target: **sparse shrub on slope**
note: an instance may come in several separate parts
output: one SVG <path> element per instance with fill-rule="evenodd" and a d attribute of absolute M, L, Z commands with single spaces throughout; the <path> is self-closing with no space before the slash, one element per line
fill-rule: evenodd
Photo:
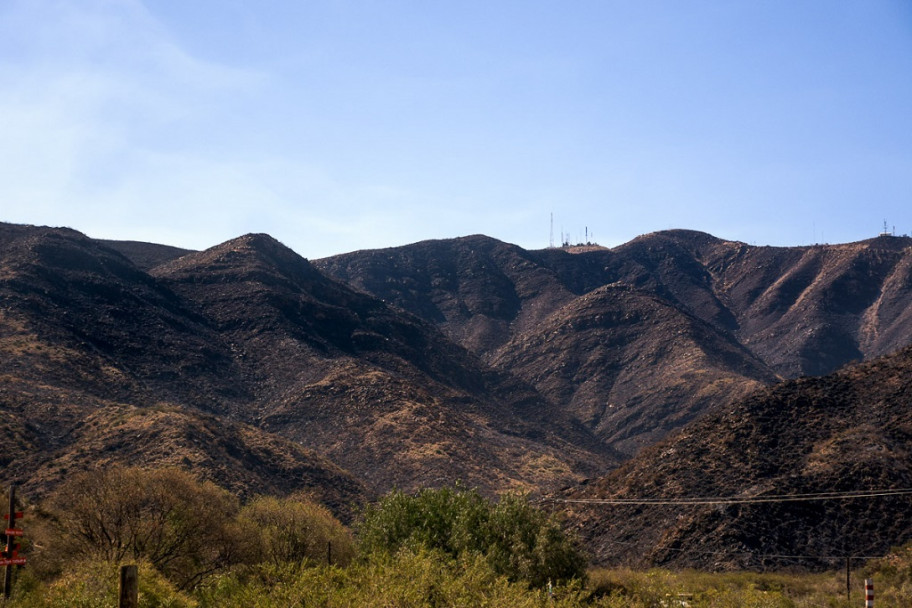
<path fill-rule="evenodd" d="M 496 573 L 514 581 L 525 581 L 536 587 L 583 577 L 586 561 L 573 542 L 554 519 L 532 505 L 523 496 L 509 495 L 493 504 L 474 491 L 444 488 L 435 490 L 427 489 L 411 496 L 397 491 L 386 496 L 376 505 L 366 509 L 358 530 L 361 550 L 368 555 L 383 552 L 393 554 L 401 548 L 435 550 L 454 558 L 470 557 L 474 554 L 483 555 Z"/>

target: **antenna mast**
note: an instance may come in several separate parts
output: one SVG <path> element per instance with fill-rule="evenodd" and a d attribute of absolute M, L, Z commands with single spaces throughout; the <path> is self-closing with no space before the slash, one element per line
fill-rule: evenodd
<path fill-rule="evenodd" d="M 554 248 L 553 227 L 553 211 L 550 215 L 550 227 L 549 246 L 550 248 Z"/>
<path fill-rule="evenodd" d="M 883 230 L 879 236 L 883 237 L 886 236 L 893 236 L 889 230 L 887 221 L 885 218 L 883 225 Z M 895 233 L 895 229 L 894 227 L 894 231 Z"/>

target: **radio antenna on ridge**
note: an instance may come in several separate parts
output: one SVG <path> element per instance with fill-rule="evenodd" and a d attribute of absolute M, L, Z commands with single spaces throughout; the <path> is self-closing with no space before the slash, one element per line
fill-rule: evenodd
<path fill-rule="evenodd" d="M 553 211 L 550 215 L 550 227 L 549 246 L 550 248 L 554 248 L 553 227 Z"/>

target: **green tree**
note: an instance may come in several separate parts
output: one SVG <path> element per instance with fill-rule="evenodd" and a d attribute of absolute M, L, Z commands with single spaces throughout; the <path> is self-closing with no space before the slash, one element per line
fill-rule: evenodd
<path fill-rule="evenodd" d="M 380 552 L 392 554 L 403 547 L 415 550 L 426 549 L 439 551 L 453 558 L 483 555 L 498 574 L 539 587 L 545 586 L 549 580 L 555 583 L 583 576 L 586 562 L 573 540 L 563 530 L 557 521 L 534 506 L 523 495 L 507 495 L 494 504 L 472 490 L 444 488 L 435 490 L 425 489 L 412 496 L 399 491 L 391 493 L 364 511 L 358 530 L 359 546 L 368 555 Z"/>
<path fill-rule="evenodd" d="M 488 544 L 486 552 L 495 570 L 516 579 L 522 579 L 537 587 L 545 586 L 549 580 L 556 582 L 574 578 L 581 578 L 585 572 L 586 560 L 573 541 L 554 518 L 530 504 L 524 496 L 512 494 L 503 497 L 491 510 L 485 532 Z"/>

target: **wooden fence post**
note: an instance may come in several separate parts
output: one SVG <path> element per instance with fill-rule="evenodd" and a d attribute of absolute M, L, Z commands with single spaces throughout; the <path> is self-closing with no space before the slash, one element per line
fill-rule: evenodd
<path fill-rule="evenodd" d="M 122 565 L 120 571 L 120 582 L 119 601 L 118 608 L 138 608 L 138 570 L 136 565 Z"/>
<path fill-rule="evenodd" d="M 851 557 L 845 557 L 845 576 L 846 594 L 846 598 L 848 604 L 851 600 L 851 585 L 850 562 Z"/>

